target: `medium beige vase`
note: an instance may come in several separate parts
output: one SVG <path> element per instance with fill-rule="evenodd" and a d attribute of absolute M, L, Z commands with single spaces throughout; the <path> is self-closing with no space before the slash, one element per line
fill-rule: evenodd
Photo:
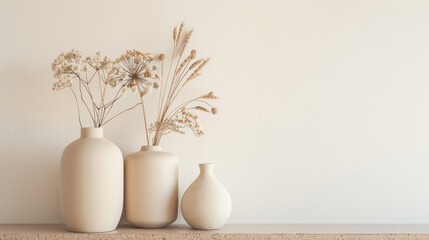
<path fill-rule="evenodd" d="M 174 222 L 177 218 L 178 204 L 178 161 L 175 155 L 161 151 L 161 146 L 142 146 L 141 151 L 128 155 L 125 159 L 125 214 L 127 221 L 135 226 L 143 228 L 162 228 Z"/>
<path fill-rule="evenodd" d="M 187 223 L 195 229 L 208 230 L 221 228 L 229 218 L 231 211 L 231 199 L 229 194 L 225 188 L 213 174 L 214 164 L 208 163 L 204 164 L 200 164 L 200 174 L 194 182 L 189 187 L 185 192 L 182 198 L 181 209 L 183 215 Z"/>
<path fill-rule="evenodd" d="M 81 137 L 67 146 L 63 152 L 61 162 L 61 206 L 63 219 L 69 231 L 78 232 L 104 232 L 114 230 L 117 226 L 120 219 L 123 207 L 123 165 L 123 157 L 119 148 L 114 144 L 103 137 L 103 128 L 81 128 Z"/>

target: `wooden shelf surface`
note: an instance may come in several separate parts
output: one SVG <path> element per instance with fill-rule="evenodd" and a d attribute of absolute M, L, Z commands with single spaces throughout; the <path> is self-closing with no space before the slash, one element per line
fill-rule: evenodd
<path fill-rule="evenodd" d="M 173 225 L 167 228 L 159 229 L 143 229 L 135 228 L 130 225 L 120 225 L 117 230 L 111 232 L 99 233 L 74 233 L 67 231 L 64 225 L 56 224 L 32 225 L 0 224 L 0 239 L 82 239 L 155 239 L 164 240 L 175 239 L 179 240 L 186 239 L 269 239 L 312 240 L 316 239 L 327 240 L 336 239 L 343 240 L 374 240 L 384 239 L 388 240 L 397 239 L 411 239 L 416 240 L 425 239 L 429 239 L 429 225 L 309 225 L 295 224 L 261 225 L 244 224 L 246 225 L 226 225 L 221 229 L 208 231 L 194 230 L 186 225 Z"/>

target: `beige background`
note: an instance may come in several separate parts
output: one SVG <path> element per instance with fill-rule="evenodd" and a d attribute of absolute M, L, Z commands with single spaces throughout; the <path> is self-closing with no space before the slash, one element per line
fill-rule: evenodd
<path fill-rule="evenodd" d="M 180 158 L 180 195 L 197 175 L 199 161 L 216 163 L 215 173 L 229 190 L 233 200 L 233 211 L 229 223 L 429 223 L 429 1 L 370 0 L 354 1 L 335 0 L 321 1 L 214 1 L 118 1 L 0 0 L 0 223 L 61 223 L 59 208 L 59 159 L 63 148 L 80 134 L 72 95 L 67 92 L 51 92 L 53 80 L 50 64 L 61 51 L 77 48 L 90 55 L 98 50 L 115 57 L 127 49 L 136 48 L 159 53 L 170 49 L 172 27 L 184 20 L 196 30 L 191 45 L 203 56 L 211 56 L 212 60 L 205 70 L 203 77 L 193 83 L 187 93 L 190 97 L 213 89 L 221 98 L 216 104 L 220 113 L 214 117 L 205 116 L 200 120 L 207 134 L 199 139 L 191 135 L 164 138 L 163 148 Z M 125 155 L 138 150 L 144 142 L 141 112 L 137 110 L 114 121 L 105 128 L 106 137 L 119 145 Z"/>

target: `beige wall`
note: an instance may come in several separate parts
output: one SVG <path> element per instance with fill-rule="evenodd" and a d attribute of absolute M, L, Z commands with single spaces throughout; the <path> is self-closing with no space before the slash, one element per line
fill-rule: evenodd
<path fill-rule="evenodd" d="M 117 56 L 127 49 L 138 48 L 156 53 L 170 49 L 171 28 L 182 20 L 195 29 L 192 45 L 199 53 L 213 58 L 203 76 L 190 87 L 189 96 L 213 89 L 221 98 L 216 104 L 221 112 L 216 117 L 201 117 L 206 135 L 199 139 L 191 135 L 166 137 L 163 148 L 180 157 L 180 195 L 198 174 L 197 162 L 212 162 L 216 164 L 215 173 L 229 190 L 233 200 L 233 211 L 229 223 L 428 223 L 429 216 L 429 1 L 370 0 L 354 1 L 333 0 L 321 1 L 248 1 L 244 0 L 176 1 L 118 1 L 0 0 L 0 223 L 32 222 L 53 223 L 61 221 L 59 210 L 59 158 L 63 148 L 80 134 L 73 99 L 69 93 L 50 91 L 53 79 L 49 64 L 62 51 L 77 47 L 90 55 L 98 49 L 111 56 Z M 136 151 L 144 142 L 141 112 L 137 110 L 120 118 L 105 128 L 105 137 L 117 143 L 125 154 Z"/>

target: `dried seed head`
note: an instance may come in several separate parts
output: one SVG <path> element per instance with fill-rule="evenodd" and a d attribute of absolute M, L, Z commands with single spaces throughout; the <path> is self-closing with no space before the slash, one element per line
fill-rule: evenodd
<path fill-rule="evenodd" d="M 206 112 L 209 112 L 209 110 L 201 106 L 196 106 L 195 109 Z"/>
<path fill-rule="evenodd" d="M 156 82 L 153 83 L 153 88 L 158 89 L 159 88 L 159 84 Z"/>
<path fill-rule="evenodd" d="M 201 71 L 204 66 L 210 61 L 210 58 L 207 58 L 207 59 L 203 61 L 196 71 Z"/>
<path fill-rule="evenodd" d="M 192 54 L 190 55 L 182 61 L 182 62 L 176 72 L 176 74 L 181 72 L 182 70 L 185 66 L 186 65 L 190 62 L 192 58 Z"/>
<path fill-rule="evenodd" d="M 137 64 L 139 64 L 141 62 L 142 58 L 141 56 L 136 56 L 134 59 L 134 63 Z"/>
<path fill-rule="evenodd" d="M 128 85 L 128 86 L 134 93 L 137 89 L 137 84 L 134 82 L 130 82 Z"/>
<path fill-rule="evenodd" d="M 159 56 L 159 60 L 162 61 L 165 59 L 165 55 L 164 54 L 160 54 Z"/>
<path fill-rule="evenodd" d="M 192 30 L 189 32 L 188 33 L 182 46 L 182 48 L 180 54 L 181 55 L 182 55 L 192 36 L 193 30 Z"/>
<path fill-rule="evenodd" d="M 197 65 L 201 64 L 202 61 L 204 61 L 204 59 L 200 59 L 200 60 L 194 62 L 189 68 L 189 70 L 191 70 L 197 66 Z"/>
<path fill-rule="evenodd" d="M 176 41 L 176 44 L 178 44 L 180 40 L 183 30 L 184 26 L 184 23 L 182 22 L 179 28 L 179 30 Z"/>
<path fill-rule="evenodd" d="M 177 45 L 177 27 L 175 27 L 173 31 L 173 40 L 175 45 Z"/>
<path fill-rule="evenodd" d="M 217 108 L 213 107 L 211 110 L 211 113 L 215 115 L 215 114 L 219 113 L 218 112 Z"/>
<path fill-rule="evenodd" d="M 198 72 L 195 72 L 191 74 L 187 79 L 185 83 L 185 84 L 190 81 L 196 78 L 202 74 Z"/>
<path fill-rule="evenodd" d="M 210 99 L 218 99 L 218 98 L 213 92 L 209 92 L 209 93 L 202 96 L 199 98 Z"/>
<path fill-rule="evenodd" d="M 217 99 L 219 97 L 215 96 L 216 95 L 212 92 L 209 92 L 209 97 L 213 99 Z"/>

